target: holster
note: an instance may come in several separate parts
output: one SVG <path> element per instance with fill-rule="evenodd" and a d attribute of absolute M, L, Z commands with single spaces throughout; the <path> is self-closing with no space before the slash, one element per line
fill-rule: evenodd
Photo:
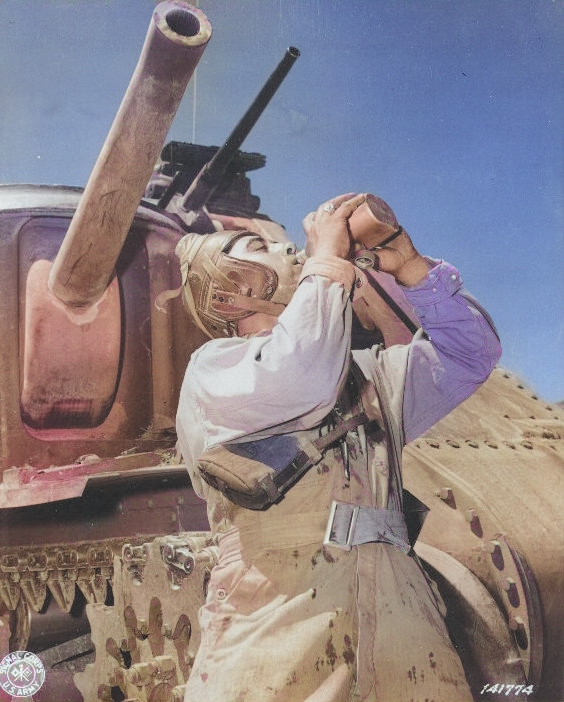
<path fill-rule="evenodd" d="M 339 423 L 333 430 L 313 441 L 298 437 L 294 434 L 277 435 L 254 441 L 219 445 L 205 452 L 199 462 L 199 471 L 206 483 L 218 490 L 234 503 L 250 510 L 265 510 L 282 499 L 287 491 L 313 466 L 321 460 L 324 452 L 351 430 L 368 421 L 366 414 L 362 413 Z M 403 509 L 410 545 L 414 545 L 429 509 L 404 488 L 403 493 Z"/>
<path fill-rule="evenodd" d="M 232 502 L 246 508 L 256 510 L 264 510 L 282 499 L 284 495 L 309 469 L 320 461 L 325 451 L 349 431 L 368 421 L 365 414 L 361 413 L 337 424 L 334 429 L 312 441 L 299 437 L 294 434 L 277 435 L 249 442 L 219 445 L 205 452 L 200 459 L 198 465 L 202 477 L 209 485 L 223 493 Z"/>

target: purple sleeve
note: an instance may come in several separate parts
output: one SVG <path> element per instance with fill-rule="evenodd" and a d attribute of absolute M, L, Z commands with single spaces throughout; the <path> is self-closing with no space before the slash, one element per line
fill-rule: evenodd
<path fill-rule="evenodd" d="M 407 374 L 403 402 L 403 419 L 406 444 L 421 435 L 468 397 L 487 379 L 501 355 L 501 347 L 494 326 L 485 310 L 463 289 L 460 274 L 452 265 L 441 261 L 431 269 L 425 279 L 416 286 L 404 289 L 404 293 L 415 311 L 427 336 L 412 342 L 408 357 Z"/>

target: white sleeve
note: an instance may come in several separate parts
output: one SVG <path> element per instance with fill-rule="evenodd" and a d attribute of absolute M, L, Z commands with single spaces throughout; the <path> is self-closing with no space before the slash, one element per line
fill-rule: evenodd
<path fill-rule="evenodd" d="M 351 315 L 348 292 L 343 286 L 319 275 L 310 275 L 302 281 L 271 333 L 247 338 L 214 339 L 194 353 L 188 367 L 182 388 L 177 419 L 180 447 L 184 455 L 183 443 L 189 439 L 199 451 L 258 432 L 274 433 L 309 428 L 319 422 L 333 407 L 348 367 L 350 353 Z M 186 426 L 195 422 L 198 426 Z"/>

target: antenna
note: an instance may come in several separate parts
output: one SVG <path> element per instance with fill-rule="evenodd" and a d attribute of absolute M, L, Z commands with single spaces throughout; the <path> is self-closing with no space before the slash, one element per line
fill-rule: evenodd
<path fill-rule="evenodd" d="M 192 126 L 192 143 L 196 144 L 196 122 L 197 100 L 197 79 L 198 73 L 196 68 L 192 77 L 193 93 Z M 197 9 L 199 9 L 199 0 L 196 0 L 195 4 Z"/>

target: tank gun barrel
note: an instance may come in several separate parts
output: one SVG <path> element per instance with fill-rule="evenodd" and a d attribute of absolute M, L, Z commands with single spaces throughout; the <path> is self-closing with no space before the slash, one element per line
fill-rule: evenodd
<path fill-rule="evenodd" d="M 225 173 L 230 163 L 275 93 L 278 89 L 296 60 L 300 54 L 299 50 L 294 47 L 289 47 L 281 61 L 267 80 L 253 102 L 222 146 L 205 166 L 187 190 L 182 200 L 181 207 L 186 211 L 196 211 L 201 209 L 209 199 Z"/>
<path fill-rule="evenodd" d="M 87 308 L 99 300 L 110 282 L 115 265 L 154 166 L 188 83 L 211 36 L 211 26 L 204 13 L 180 0 L 164 0 L 155 7 L 140 58 L 118 112 L 97 160 L 61 247 L 54 262 L 49 279 L 49 288 L 56 298 L 71 308 Z"/>

